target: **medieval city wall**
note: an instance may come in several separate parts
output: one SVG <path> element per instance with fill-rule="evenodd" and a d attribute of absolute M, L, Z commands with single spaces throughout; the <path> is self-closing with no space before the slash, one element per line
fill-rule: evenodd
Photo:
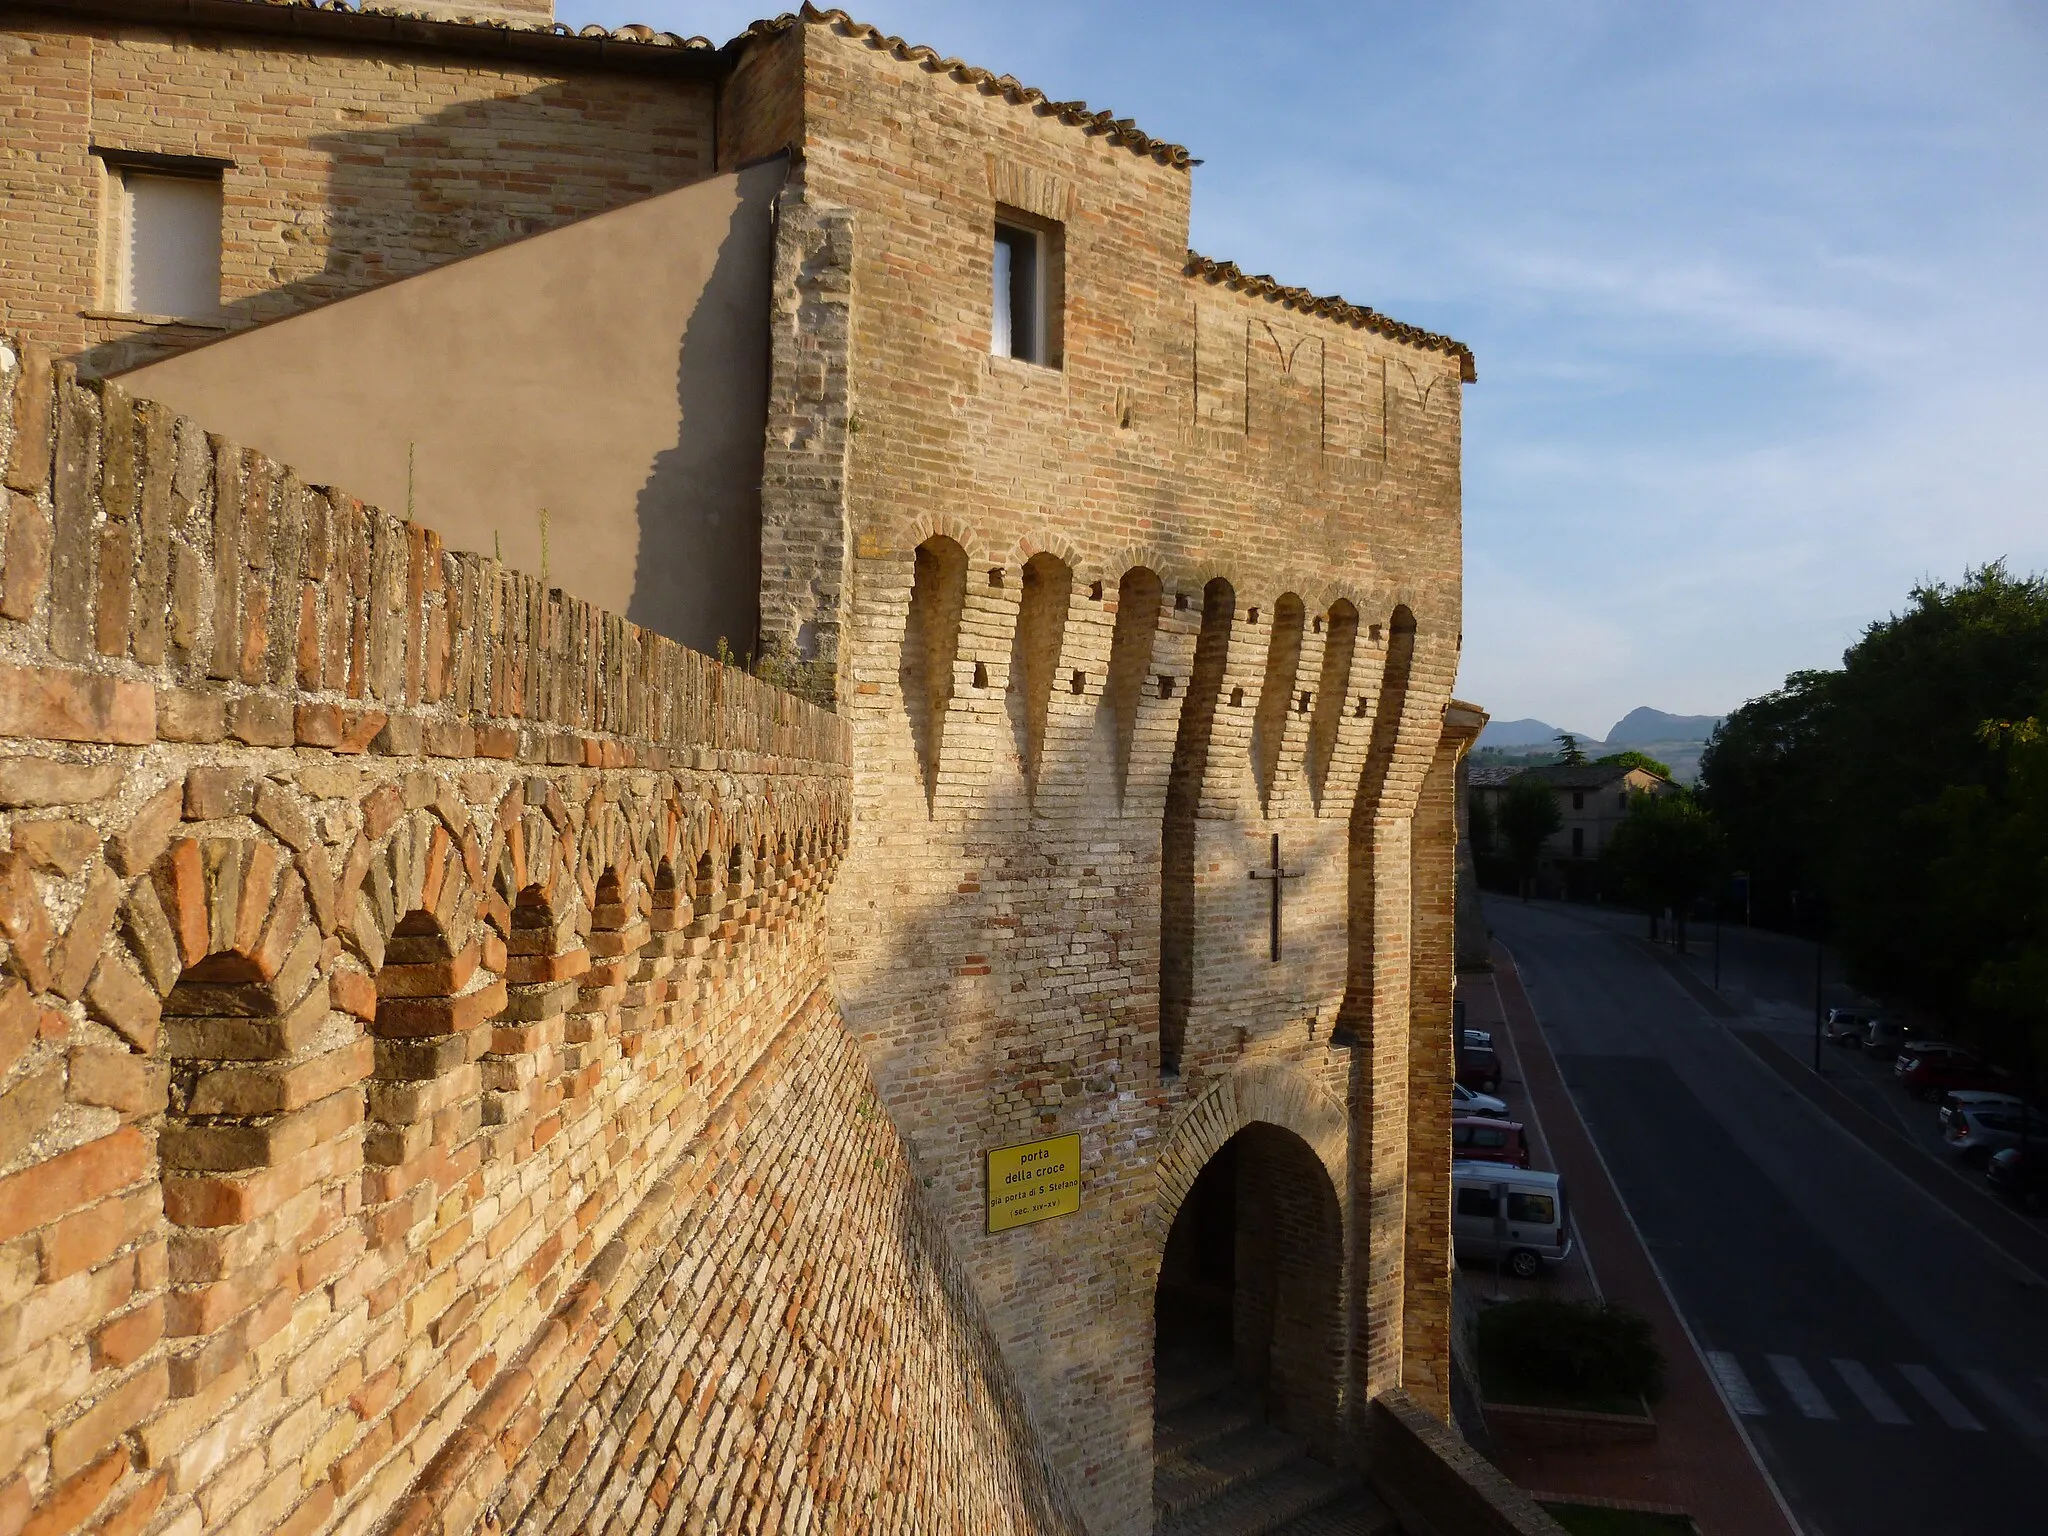
<path fill-rule="evenodd" d="M 158 26 L 27 9 L 0 39 L 0 200 L 38 214 L 0 223 L 0 263 L 10 276 L 0 295 L 0 325 L 108 373 L 218 337 L 223 330 L 115 312 L 102 265 L 109 250 L 107 169 L 124 154 L 213 161 L 223 177 L 222 326 L 274 318 L 695 181 L 713 171 L 714 92 L 710 51 L 629 41 L 604 45 L 469 26 L 387 23 L 363 15 L 332 18 L 337 37 L 322 38 L 319 13 L 253 6 L 238 31 L 233 6 L 208 13 L 217 26 Z"/>
<path fill-rule="evenodd" d="M 823 595 L 850 588 L 833 662 L 858 761 L 851 854 L 833 893 L 833 944 L 843 1003 L 1091 1529 L 1141 1531 L 1150 1522 L 1152 1306 L 1161 1249 L 1187 1183 L 1231 1130 L 1263 1118 L 1315 1148 L 1344 1214 L 1344 1413 L 1403 1379 L 1407 1261 L 1447 1274 L 1449 1221 L 1407 1216 L 1409 1107 L 1448 1095 L 1448 958 L 1413 1029 L 1441 1032 L 1445 1051 L 1410 1053 L 1410 999 L 1416 907 L 1449 901 L 1449 844 L 1412 821 L 1424 780 L 1437 762 L 1459 639 L 1458 409 L 1465 358 L 1452 348 L 1188 257 L 1188 172 L 1165 147 L 824 12 L 761 43 L 803 80 L 803 156 L 778 274 L 778 348 L 813 365 L 777 379 L 764 506 L 763 630 L 833 622 Z M 1058 225 L 1063 249 L 1063 324 L 1057 368 L 989 356 L 990 247 L 997 205 Z M 998 1235 L 986 1233 L 982 1157 L 988 1148 L 1073 1131 L 1083 1138 L 1081 1213 Z M 1282 966 L 1268 962 L 1269 885 L 1251 880 L 1278 832 L 1287 868 Z M 1162 1064 L 1161 946 L 1187 967 L 1186 1003 L 1171 1063 Z M 1185 902 L 1165 921 L 1164 832 L 1184 822 Z M 730 96 L 722 136 L 748 132 Z"/>
<path fill-rule="evenodd" d="M 853 1530 L 916 1511 L 943 1489 L 951 1529 L 1071 1530 L 993 1338 L 948 1253 L 828 987 L 823 903 L 849 836 L 849 735 L 830 715 L 350 498 L 10 340 L 0 343 L 0 825 L 0 1527 L 13 1532 L 210 1533 L 667 1529 L 765 1512 Z"/>

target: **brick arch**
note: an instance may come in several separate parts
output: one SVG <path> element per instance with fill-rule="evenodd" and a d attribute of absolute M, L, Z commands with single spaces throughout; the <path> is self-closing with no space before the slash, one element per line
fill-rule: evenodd
<path fill-rule="evenodd" d="M 1026 565 L 1039 554 L 1049 555 L 1058 560 L 1079 580 L 1081 571 L 1086 562 L 1078 546 L 1054 529 L 1041 528 L 1016 540 L 1011 549 L 1011 557 L 1018 566 Z"/>
<path fill-rule="evenodd" d="M 345 941 L 373 972 L 384 964 L 385 952 L 399 922 L 417 911 L 431 916 L 454 951 L 460 952 L 474 940 L 480 900 L 489 888 L 484 883 L 482 855 L 472 834 L 455 830 L 436 810 L 422 808 L 402 815 L 380 840 L 370 845 L 359 872 L 338 894 L 339 929 Z"/>
<path fill-rule="evenodd" d="M 320 933 L 311 920 L 307 889 L 289 848 L 259 835 L 239 837 L 176 838 L 130 886 L 122 904 L 129 947 L 159 998 L 168 997 L 187 970 L 211 959 L 222 980 L 259 983 L 283 1006 L 295 1000 L 280 995 L 311 979 L 317 967 Z"/>
<path fill-rule="evenodd" d="M 1329 1177 L 1341 1212 L 1348 1212 L 1350 1121 L 1343 1104 L 1296 1068 L 1278 1063 L 1245 1063 L 1226 1075 L 1178 1117 L 1155 1163 L 1156 1189 L 1146 1218 L 1155 1265 L 1163 1249 L 1174 1219 L 1203 1166 L 1239 1131 L 1255 1123 L 1270 1124 L 1291 1132 L 1306 1144 Z"/>
<path fill-rule="evenodd" d="M 951 539 L 966 554 L 970 569 L 999 562 L 1002 558 L 992 541 L 973 525 L 943 512 L 921 514 L 898 523 L 892 532 L 902 539 L 902 548 L 908 552 L 936 537 Z"/>

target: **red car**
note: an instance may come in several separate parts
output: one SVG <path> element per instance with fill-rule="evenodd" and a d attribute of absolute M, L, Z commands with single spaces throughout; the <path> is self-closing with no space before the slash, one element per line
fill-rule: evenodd
<path fill-rule="evenodd" d="M 1957 1089 L 1996 1090 L 2010 1086 L 2010 1075 L 1984 1062 L 1974 1054 L 1959 1047 L 1939 1042 L 1909 1042 L 1901 1046 L 1894 1062 L 1894 1072 L 1901 1084 L 1918 1097 L 1925 1099 L 1937 1098 L 1944 1092 Z"/>
<path fill-rule="evenodd" d="M 1503 1163 L 1525 1169 L 1531 1166 L 1530 1148 L 1521 1123 L 1490 1118 L 1463 1117 L 1452 1120 L 1453 1161 L 1477 1161 Z"/>

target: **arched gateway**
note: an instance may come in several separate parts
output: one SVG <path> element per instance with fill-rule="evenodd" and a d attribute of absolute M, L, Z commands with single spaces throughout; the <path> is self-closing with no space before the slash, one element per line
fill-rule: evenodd
<path fill-rule="evenodd" d="M 1334 1462 L 1341 1453 L 1346 1355 L 1345 1186 L 1347 1123 L 1342 1105 L 1294 1068 L 1265 1065 L 1244 1067 L 1226 1078 L 1182 1117 L 1160 1158 L 1155 1232 L 1162 1244 L 1155 1297 L 1155 1501 L 1163 1518 L 1183 1499 L 1201 1498 L 1212 1447 L 1224 1441 L 1224 1454 L 1268 1454 L 1285 1434 L 1320 1461 Z"/>

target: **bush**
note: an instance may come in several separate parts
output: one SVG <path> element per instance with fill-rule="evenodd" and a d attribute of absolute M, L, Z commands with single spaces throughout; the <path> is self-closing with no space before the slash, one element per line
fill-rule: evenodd
<path fill-rule="evenodd" d="M 1534 1298 L 1502 1304 L 1483 1312 L 1478 1319 L 1477 1342 L 1482 1369 L 1504 1381 L 1540 1392 L 1571 1395 L 1621 1394 L 1655 1400 L 1663 1391 L 1665 1362 L 1648 1319 L 1624 1307 L 1606 1303 Z"/>

